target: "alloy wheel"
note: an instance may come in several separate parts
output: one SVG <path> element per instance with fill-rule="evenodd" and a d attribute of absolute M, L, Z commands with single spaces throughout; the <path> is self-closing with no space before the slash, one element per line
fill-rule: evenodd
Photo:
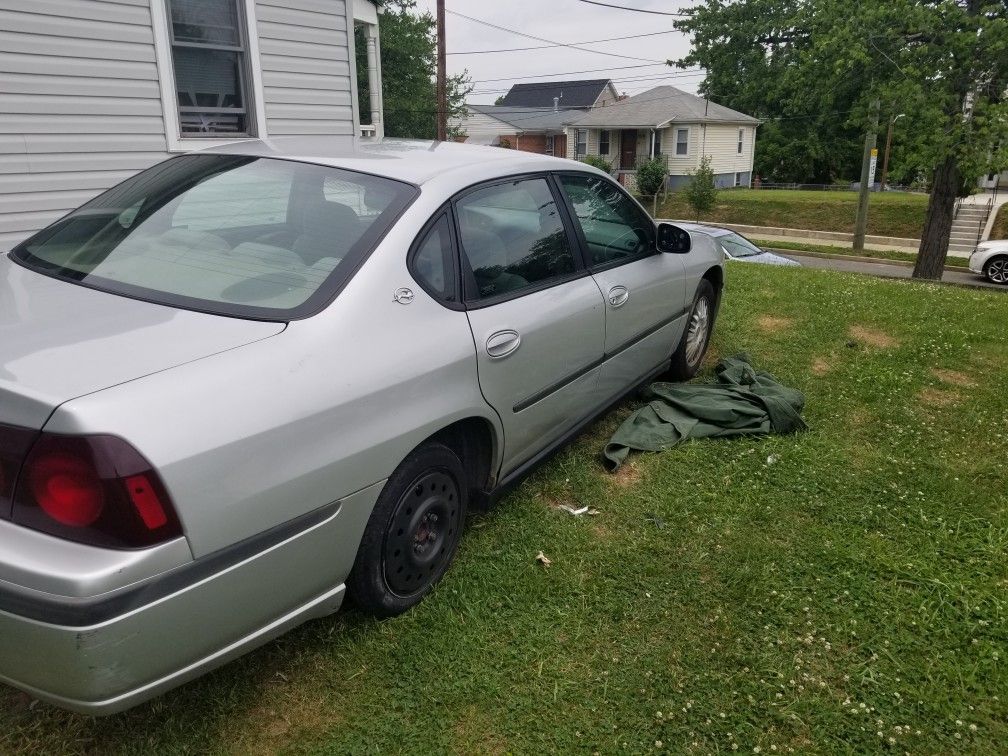
<path fill-rule="evenodd" d="M 1001 284 L 1008 284 L 1008 258 L 998 258 L 989 262 L 987 266 L 986 273 L 988 279 L 994 283 Z"/>
<path fill-rule="evenodd" d="M 710 304 L 708 299 L 705 295 L 699 299 L 694 306 L 688 326 L 686 341 L 686 360 L 690 366 L 697 364 L 704 354 L 709 331 L 710 319 Z"/>

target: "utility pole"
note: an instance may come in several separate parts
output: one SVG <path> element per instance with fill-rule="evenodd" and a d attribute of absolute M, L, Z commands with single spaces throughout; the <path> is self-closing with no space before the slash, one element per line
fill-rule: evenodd
<path fill-rule="evenodd" d="M 447 99 L 446 66 L 445 11 L 445 0 L 437 0 L 437 74 L 436 89 L 437 111 L 437 140 L 442 141 L 447 141 Z"/>
<path fill-rule="evenodd" d="M 867 225 L 870 187 L 873 171 L 873 160 L 877 154 L 876 146 L 880 101 L 876 98 L 871 105 L 870 124 L 865 137 L 859 198 L 853 244 L 854 251 L 863 252 Z"/>
<path fill-rule="evenodd" d="M 881 191 L 885 191 L 887 185 L 888 169 L 893 131 L 894 125 L 897 120 L 906 114 L 899 114 L 892 117 L 889 123 L 885 150 L 884 155 L 882 175 L 880 185 Z"/>

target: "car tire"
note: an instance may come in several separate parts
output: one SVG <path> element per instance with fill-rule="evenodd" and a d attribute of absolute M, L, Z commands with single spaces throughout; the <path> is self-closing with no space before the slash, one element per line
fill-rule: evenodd
<path fill-rule="evenodd" d="M 696 375 L 706 353 L 717 312 L 718 299 L 713 285 L 706 279 L 701 279 L 688 315 L 682 338 L 671 360 L 669 375 L 674 381 L 688 381 Z"/>
<path fill-rule="evenodd" d="M 383 489 L 368 521 L 356 559 L 346 584 L 350 598 L 365 613 L 378 617 L 391 617 L 407 611 L 420 602 L 444 574 L 455 556 L 466 518 L 468 490 L 465 471 L 457 455 L 444 444 L 430 442 L 416 449 L 396 468 Z"/>
<path fill-rule="evenodd" d="M 983 270 L 983 274 L 990 282 L 1001 285 L 1008 285 L 1008 256 L 999 255 L 990 259 L 984 264 Z"/>

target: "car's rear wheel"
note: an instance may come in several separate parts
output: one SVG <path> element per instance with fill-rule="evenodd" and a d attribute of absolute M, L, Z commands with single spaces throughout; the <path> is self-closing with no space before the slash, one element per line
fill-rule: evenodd
<path fill-rule="evenodd" d="M 699 283 L 680 343 L 672 358 L 669 374 L 673 380 L 684 381 L 692 379 L 699 369 L 707 349 L 716 314 L 717 298 L 713 285 L 706 279 L 702 279 Z"/>
<path fill-rule="evenodd" d="M 454 557 L 464 525 L 467 507 L 466 474 L 458 457 L 450 448 L 438 443 L 427 443 L 411 453 L 393 473 L 380 495 L 367 525 L 347 586 L 351 599 L 366 612 L 383 618 L 403 613 L 419 603 L 444 574 Z"/>
<path fill-rule="evenodd" d="M 992 258 L 985 263 L 983 271 L 985 277 L 990 281 L 997 284 L 1004 285 L 1008 284 L 1008 256 L 998 256 Z"/>

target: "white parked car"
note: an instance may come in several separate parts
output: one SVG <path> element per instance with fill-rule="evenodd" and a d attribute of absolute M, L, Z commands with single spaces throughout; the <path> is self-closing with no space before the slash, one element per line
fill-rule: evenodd
<path fill-rule="evenodd" d="M 980 243 L 970 256 L 968 266 L 970 271 L 982 275 L 994 284 L 1008 285 L 1008 240 L 988 240 Z"/>

